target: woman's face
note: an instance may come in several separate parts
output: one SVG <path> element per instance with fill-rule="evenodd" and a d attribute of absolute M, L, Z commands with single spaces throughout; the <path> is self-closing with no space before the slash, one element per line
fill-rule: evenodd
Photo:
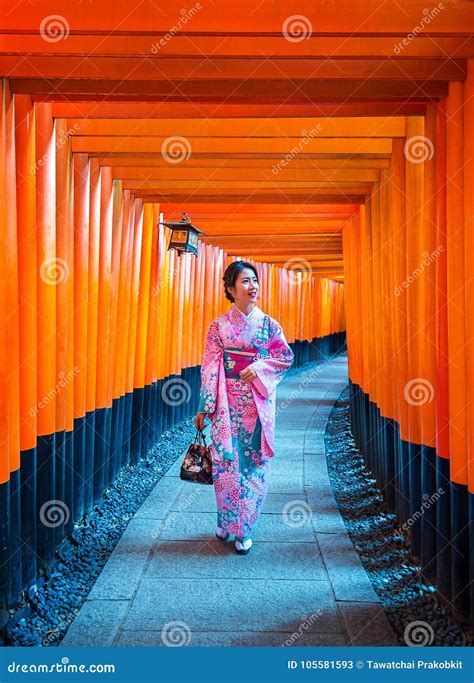
<path fill-rule="evenodd" d="M 254 303 L 257 299 L 259 287 L 258 283 L 258 279 L 254 271 L 249 268 L 245 268 L 239 272 L 236 279 L 234 287 L 229 287 L 228 289 L 234 298 L 235 303 Z"/>

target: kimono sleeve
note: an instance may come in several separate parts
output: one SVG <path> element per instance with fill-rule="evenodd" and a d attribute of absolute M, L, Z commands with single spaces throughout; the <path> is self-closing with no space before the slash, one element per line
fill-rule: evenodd
<path fill-rule="evenodd" d="M 213 321 L 210 325 L 207 333 L 204 352 L 201 367 L 201 383 L 198 412 L 213 413 L 216 407 L 218 387 L 219 372 L 222 361 L 223 351 L 223 347 L 218 332 L 218 325 L 217 321 Z"/>
<path fill-rule="evenodd" d="M 294 355 L 286 340 L 281 326 L 278 324 L 267 348 L 268 354 L 268 358 L 264 358 L 253 362 L 250 366 L 256 372 L 257 376 L 252 382 L 257 390 L 263 397 L 267 398 L 275 391 L 277 386 L 282 379 L 286 370 L 290 368 L 293 363 Z"/>

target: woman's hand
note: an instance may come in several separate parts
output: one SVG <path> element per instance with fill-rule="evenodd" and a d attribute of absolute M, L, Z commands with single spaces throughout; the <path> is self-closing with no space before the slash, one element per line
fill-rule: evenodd
<path fill-rule="evenodd" d="M 254 369 L 252 369 L 250 365 L 248 367 L 241 371 L 240 372 L 240 377 L 243 381 L 247 381 L 250 382 L 257 377 L 257 374 Z"/>
<path fill-rule="evenodd" d="M 202 412 L 198 412 L 195 417 L 195 426 L 197 430 L 202 431 L 204 430 L 205 424 L 205 418 L 207 414 L 208 413 Z"/>

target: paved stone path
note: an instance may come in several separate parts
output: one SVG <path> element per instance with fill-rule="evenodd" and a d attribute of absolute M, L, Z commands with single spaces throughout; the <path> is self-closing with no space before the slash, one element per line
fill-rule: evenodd
<path fill-rule="evenodd" d="M 253 536 L 253 547 L 248 556 L 236 555 L 233 541 L 221 542 L 214 535 L 216 521 L 214 487 L 189 484 L 179 479 L 180 456 L 135 514 L 63 640 L 62 646 L 163 646 L 170 643 L 194 646 L 234 646 L 238 645 L 283 646 L 398 645 L 388 622 L 346 531 L 329 483 L 324 447 L 325 426 L 335 400 L 348 383 L 346 356 L 339 356 L 322 365 L 310 365 L 286 376 L 277 389 L 276 456 L 270 467 L 269 492 Z"/>

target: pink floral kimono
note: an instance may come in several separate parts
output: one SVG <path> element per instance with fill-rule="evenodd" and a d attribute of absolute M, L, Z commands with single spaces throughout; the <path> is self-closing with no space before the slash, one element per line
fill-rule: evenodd
<path fill-rule="evenodd" d="M 274 455 L 275 406 L 276 389 L 286 370 L 293 364 L 294 354 L 286 341 L 281 325 L 255 305 L 248 317 L 233 304 L 229 311 L 215 319 L 209 326 L 201 371 L 201 388 L 198 412 L 211 413 L 211 442 L 209 446 L 213 461 L 213 478 L 217 507 L 217 524 L 243 542 L 251 536 L 251 531 L 258 518 L 267 493 L 270 460 Z M 250 382 L 232 376 L 232 363 L 228 359 L 227 350 L 258 351 L 257 358 L 250 366 L 258 376 Z"/>

